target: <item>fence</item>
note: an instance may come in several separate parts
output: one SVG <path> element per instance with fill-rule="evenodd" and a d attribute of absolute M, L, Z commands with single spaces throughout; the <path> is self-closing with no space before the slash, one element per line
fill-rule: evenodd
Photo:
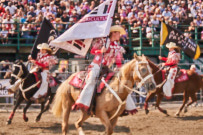
<path fill-rule="evenodd" d="M 20 47 L 28 46 L 32 46 L 39 32 L 40 28 L 40 24 L 38 23 L 0 23 L 0 29 L 2 30 L 5 25 L 6 27 L 7 28 L 3 31 L 7 31 L 7 36 L 8 42 L 7 44 L 3 44 L 1 39 L 6 38 L 0 33 L 1 42 L 0 46 L 16 46 L 19 51 Z M 132 49 L 132 47 L 141 47 L 141 48 L 145 46 L 153 48 L 155 47 L 159 47 L 159 42 L 160 38 L 159 37 L 160 25 L 153 25 L 151 28 L 151 34 L 152 34 L 151 38 L 147 38 L 146 35 L 146 27 L 138 26 L 140 27 L 134 27 L 130 25 L 127 23 L 128 24 L 124 24 L 126 28 L 128 31 L 128 37 L 127 42 L 128 46 Z M 184 33 L 189 33 L 194 40 L 197 44 L 200 44 L 200 47 L 203 47 L 202 42 L 203 44 L 203 27 L 201 26 L 194 26 L 193 31 L 186 32 Z M 53 23 L 53 25 L 58 31 L 59 36 L 61 34 L 67 29 L 74 24 L 68 22 L 67 24 L 59 23 Z M 175 27 L 179 29 L 184 32 L 190 25 L 177 25 L 173 27 Z M 151 46 L 149 46 L 149 40 L 151 40 Z M 22 28 L 24 27 L 28 27 L 26 30 Z M 60 27 L 60 30 L 58 26 L 62 26 L 62 30 Z"/>
<path fill-rule="evenodd" d="M 66 75 L 62 77 L 64 77 L 64 80 L 73 73 L 76 72 L 83 70 L 89 65 L 90 61 L 85 61 L 79 60 L 81 61 L 73 60 L 69 62 L 68 62 L 66 66 L 69 68 L 67 70 L 63 72 L 59 72 L 58 69 L 59 66 L 55 67 L 55 70 L 51 72 L 58 74 L 56 75 L 59 76 L 61 74 Z M 13 95 L 9 95 L 7 91 L 5 90 L 7 89 L 0 89 L 0 106 L 6 106 L 13 105 L 14 102 L 8 103 L 2 102 L 3 98 L 5 101 L 5 98 L 10 98 L 12 99 L 13 97 Z M 197 93 L 198 98 L 198 102 L 201 102 L 202 104 L 203 98 L 203 92 L 201 89 L 200 92 Z M 185 64 L 181 64 L 179 65 L 189 66 L 194 63 L 183 63 Z M 200 67 L 200 71 L 199 72 L 203 71 L 203 65 L 201 64 L 197 65 Z M 175 94 L 174 97 L 178 97 L 179 96 L 183 97 L 183 94 L 181 93 L 179 94 Z M 139 97 L 140 96 L 135 94 L 131 96 L 133 96 L 133 97 L 138 99 Z M 11 66 L 12 69 L 12 63 L 5 63 Z M 5 71 L 0 71 L 0 74 L 3 73 L 7 72 Z M 179 101 L 183 98 L 175 98 L 173 99 L 178 99 Z M 34 106 L 39 106 L 39 104 L 34 104 Z M 125 60 L 125 62 L 127 62 L 130 60 Z M 3 64 L 0 64 L 0 68 L 2 65 Z M 12 101 L 14 100 L 10 100 Z M 138 104 L 139 106 L 139 103 Z"/>

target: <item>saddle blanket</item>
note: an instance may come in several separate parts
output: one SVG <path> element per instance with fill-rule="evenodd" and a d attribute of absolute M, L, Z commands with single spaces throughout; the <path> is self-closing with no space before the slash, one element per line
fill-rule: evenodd
<path fill-rule="evenodd" d="M 87 73 L 86 71 L 82 71 L 78 73 L 72 78 L 72 80 L 68 83 L 73 86 L 74 86 L 74 87 L 79 89 L 83 89 L 86 83 L 85 82 L 85 78 L 87 74 Z M 113 77 L 115 73 L 113 72 L 109 72 L 105 78 L 105 81 L 108 82 Z M 101 82 L 98 87 L 97 89 L 97 93 L 101 93 L 105 86 L 106 85 L 102 82 Z"/>
<path fill-rule="evenodd" d="M 177 73 L 175 80 L 175 83 L 186 81 L 189 79 L 187 73 L 188 72 L 184 69 L 180 69 L 180 72 L 179 70 L 180 73 Z M 162 70 L 162 79 L 165 80 L 166 76 L 166 70 Z"/>

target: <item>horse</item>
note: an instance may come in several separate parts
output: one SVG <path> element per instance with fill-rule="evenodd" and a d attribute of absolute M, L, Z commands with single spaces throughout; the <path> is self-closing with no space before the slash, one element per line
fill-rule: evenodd
<path fill-rule="evenodd" d="M 183 108 L 185 106 L 184 113 L 185 112 L 187 112 L 188 105 L 189 106 L 196 101 L 197 101 L 197 98 L 195 93 L 199 91 L 202 87 L 203 89 L 203 77 L 194 72 L 190 70 L 186 70 L 186 72 L 188 76 L 188 80 L 180 82 L 175 83 L 173 91 L 173 94 L 178 93 L 184 93 L 183 98 L 183 103 L 182 105 L 176 113 L 175 116 L 180 116 L 180 114 Z M 146 98 L 144 106 L 146 114 L 150 113 L 149 112 L 148 107 L 148 101 L 153 97 L 156 95 L 157 95 L 156 103 L 156 107 L 157 107 L 159 111 L 167 115 L 168 116 L 167 110 L 162 109 L 160 106 L 159 107 L 161 101 L 164 96 L 163 89 L 163 84 L 161 87 L 156 89 L 156 91 L 148 93 L 147 97 Z M 162 72 L 160 68 L 151 61 L 148 59 L 147 59 L 154 75 L 154 78 L 156 82 L 156 84 L 159 84 L 163 82 L 164 81 L 162 78 Z M 184 105 L 188 102 L 189 97 L 191 97 L 191 101 L 186 105 L 187 106 Z"/>
<path fill-rule="evenodd" d="M 39 88 L 39 87 L 41 80 L 39 79 L 41 76 L 40 74 L 38 80 L 36 80 L 36 78 L 35 73 L 29 73 L 28 69 L 26 67 L 21 61 L 17 60 L 16 62 L 15 60 L 13 67 L 13 71 L 11 75 L 10 84 L 13 85 L 16 81 L 16 80 L 20 79 L 22 80 L 20 86 L 19 85 L 20 89 L 17 92 L 17 100 L 12 112 L 11 113 L 7 122 L 8 125 L 11 124 L 13 118 L 16 110 L 17 108 L 21 103 L 21 102 L 25 100 L 26 101 L 26 105 L 23 110 L 23 118 L 26 123 L 28 121 L 28 117 L 26 116 L 26 112 L 28 108 L 29 108 L 33 101 L 32 99 L 31 101 L 32 96 L 36 93 Z M 41 111 L 38 115 L 35 120 L 37 123 L 40 119 L 42 114 L 43 113 L 48 110 L 50 105 L 52 102 L 54 95 L 55 94 L 51 92 L 51 88 L 49 86 L 46 96 L 40 99 L 39 101 L 41 104 Z"/>
<path fill-rule="evenodd" d="M 146 83 L 146 87 L 150 90 L 154 90 L 156 86 L 147 61 L 145 56 L 140 57 L 135 55 L 133 60 L 123 65 L 117 75 L 113 77 L 109 84 L 110 88 L 112 88 L 117 95 L 120 99 L 119 102 L 113 94 L 109 92 L 108 88 L 105 88 L 100 94 L 95 97 L 96 105 L 94 111 L 95 116 L 99 118 L 104 125 L 106 130 L 105 132 L 109 135 L 112 134 L 118 118 L 125 109 L 125 101 L 128 95 L 131 91 L 135 83 L 135 82 L 139 82 L 138 85 L 142 86 L 142 84 Z M 59 87 L 56 94 L 52 108 L 53 115 L 60 117 L 62 114 L 62 133 L 65 135 L 67 134 L 68 127 L 68 123 L 71 107 L 75 102 L 80 93 L 80 90 L 75 88 L 69 84 L 70 80 L 78 73 L 74 73 L 65 81 Z M 83 122 L 91 116 L 85 111 L 81 109 L 82 114 L 78 120 L 75 124 L 75 126 L 80 134 L 84 134 L 82 127 Z"/>

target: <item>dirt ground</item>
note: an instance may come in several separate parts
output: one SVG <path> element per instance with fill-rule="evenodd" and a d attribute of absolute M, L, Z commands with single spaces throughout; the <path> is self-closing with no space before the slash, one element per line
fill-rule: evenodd
<path fill-rule="evenodd" d="M 140 110 L 136 115 L 132 116 L 132 115 L 119 118 L 117 125 L 114 131 L 114 135 L 203 135 L 203 106 L 190 108 L 188 112 L 184 114 L 183 112 L 179 118 L 175 117 L 174 115 L 178 108 L 172 108 L 170 107 L 167 109 L 170 116 L 166 116 L 158 111 L 159 110 L 152 109 L 148 115 L 145 115 L 144 110 Z M 24 122 L 22 118 L 22 112 L 17 112 L 15 115 L 11 125 L 6 125 L 7 119 L 10 113 L 2 112 L 0 114 L 0 135 L 57 135 L 61 134 L 61 118 L 56 118 L 49 112 L 45 113 L 42 117 L 40 122 L 36 123 L 35 124 L 34 120 L 37 115 L 37 111 L 30 111 L 26 114 L 29 118 L 29 122 Z M 90 135 L 94 135 L 103 134 L 105 129 L 98 118 L 89 118 L 84 124 L 84 128 L 85 134 Z M 70 117 L 69 128 L 69 135 L 77 135 L 77 132 L 74 126 L 74 122 L 76 121 L 79 116 L 80 112 L 72 112 Z"/>

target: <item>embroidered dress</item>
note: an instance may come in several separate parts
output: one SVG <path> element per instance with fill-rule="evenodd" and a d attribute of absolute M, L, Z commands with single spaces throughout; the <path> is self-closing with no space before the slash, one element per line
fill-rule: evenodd
<path fill-rule="evenodd" d="M 49 68 L 57 63 L 57 60 L 55 56 L 52 56 L 46 53 L 45 54 L 39 53 L 38 54 L 37 59 L 35 63 L 37 65 L 42 68 L 41 77 L 42 75 L 42 82 L 40 87 L 38 91 L 34 94 L 33 98 L 37 99 L 38 98 L 42 97 L 42 96 L 46 95 L 48 88 L 48 77 L 47 77 L 49 72 Z"/>
<path fill-rule="evenodd" d="M 170 99 L 172 95 L 172 90 L 174 86 L 174 83 L 176 82 L 174 82 L 176 74 L 177 74 L 177 65 L 180 59 L 180 53 L 176 53 L 176 51 L 174 50 L 172 51 L 170 51 L 167 58 L 163 57 L 162 58 L 163 61 L 166 61 L 165 66 L 170 66 L 169 73 L 167 77 L 167 80 L 163 87 L 164 95 L 165 93 L 166 98 Z"/>

